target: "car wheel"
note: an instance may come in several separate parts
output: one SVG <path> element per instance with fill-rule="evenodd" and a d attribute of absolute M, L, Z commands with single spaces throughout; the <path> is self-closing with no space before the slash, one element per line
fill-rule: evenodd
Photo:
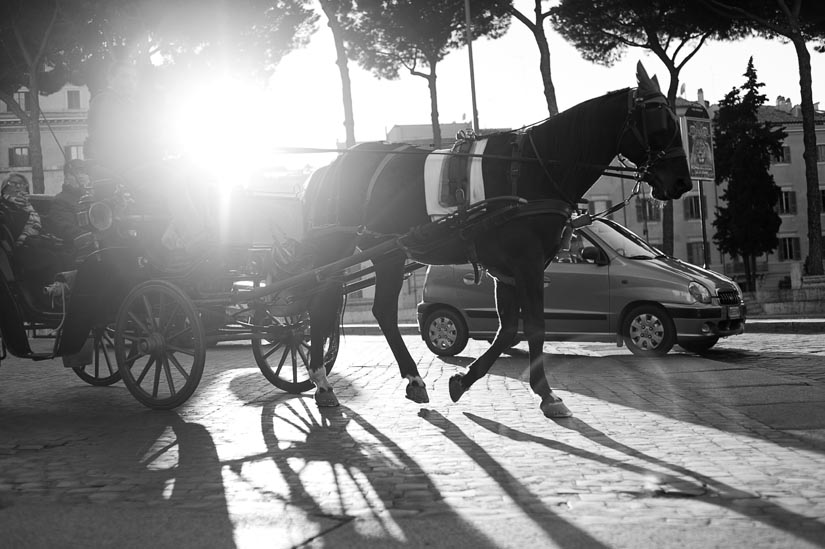
<path fill-rule="evenodd" d="M 464 321 L 455 311 L 441 307 L 428 314 L 423 325 L 425 331 L 424 339 L 429 349 L 438 356 L 455 356 L 465 348 L 468 341 L 468 331 Z"/>
<path fill-rule="evenodd" d="M 675 328 L 671 319 L 663 308 L 652 305 L 641 305 L 631 310 L 624 319 L 622 333 L 625 344 L 632 353 L 639 356 L 662 356 L 668 353 L 675 343 Z"/>
<path fill-rule="evenodd" d="M 696 341 L 684 342 L 679 343 L 680 346 L 687 351 L 697 354 L 703 354 L 712 348 L 719 340 L 719 336 L 715 336 L 705 339 Z"/>

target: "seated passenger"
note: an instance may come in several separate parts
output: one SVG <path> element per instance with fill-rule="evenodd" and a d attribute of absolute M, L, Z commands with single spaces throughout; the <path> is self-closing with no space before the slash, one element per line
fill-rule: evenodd
<path fill-rule="evenodd" d="M 41 218 L 28 199 L 29 191 L 29 182 L 24 174 L 13 172 L 8 175 L 0 185 L 0 204 L 8 227 L 14 240 L 15 249 L 21 248 L 30 237 L 41 233 Z"/>
<path fill-rule="evenodd" d="M 13 258 L 17 269 L 21 276 L 20 282 L 35 296 L 40 297 L 44 288 L 52 282 L 55 274 L 66 269 L 67 256 L 61 239 L 45 233 L 42 229 L 41 218 L 29 200 L 29 185 L 25 175 L 16 172 L 10 174 L 0 185 L 0 206 L 14 242 Z"/>
<path fill-rule="evenodd" d="M 68 251 L 80 256 L 88 255 L 95 247 L 94 240 L 88 230 L 80 225 L 78 217 L 85 207 L 80 200 L 86 195 L 89 185 L 89 178 L 85 171 L 85 161 L 75 159 L 68 162 L 64 166 L 64 181 L 61 192 L 56 195 L 48 213 L 43 220 L 46 231 L 62 239 L 66 244 Z M 88 239 L 77 238 L 83 235 L 89 235 Z"/>

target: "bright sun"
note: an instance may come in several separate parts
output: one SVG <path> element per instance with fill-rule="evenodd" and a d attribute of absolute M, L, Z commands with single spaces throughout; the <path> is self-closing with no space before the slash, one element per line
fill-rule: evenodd
<path fill-rule="evenodd" d="M 274 131 L 277 126 L 272 123 L 276 116 L 263 88 L 241 80 L 226 77 L 189 85 L 172 96 L 168 121 L 170 147 L 191 161 L 205 168 L 223 181 L 236 180 L 238 185 L 246 183 L 250 177 L 271 165 L 274 147 L 280 141 Z"/>

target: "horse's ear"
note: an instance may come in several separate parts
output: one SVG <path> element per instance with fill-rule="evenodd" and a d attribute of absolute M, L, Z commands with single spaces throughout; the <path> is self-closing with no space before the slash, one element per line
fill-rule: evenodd
<path fill-rule="evenodd" d="M 659 88 L 658 83 L 655 77 L 652 81 L 647 72 L 641 62 L 642 61 L 637 61 L 637 80 L 639 88 L 649 90 L 658 90 Z"/>
<path fill-rule="evenodd" d="M 656 75 L 655 74 L 652 78 L 652 81 L 658 90 L 661 90 L 661 87 L 658 81 L 658 79 Z"/>

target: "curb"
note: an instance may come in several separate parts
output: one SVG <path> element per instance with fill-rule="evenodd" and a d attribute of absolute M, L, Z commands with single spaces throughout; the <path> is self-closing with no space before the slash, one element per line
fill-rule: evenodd
<path fill-rule="evenodd" d="M 764 319 L 757 318 L 746 320 L 745 333 L 806 334 L 825 333 L 825 319 Z M 346 324 L 343 328 L 343 335 L 382 335 L 383 333 L 377 324 Z M 419 335 L 418 325 L 414 324 L 400 324 L 399 328 L 402 335 Z"/>

